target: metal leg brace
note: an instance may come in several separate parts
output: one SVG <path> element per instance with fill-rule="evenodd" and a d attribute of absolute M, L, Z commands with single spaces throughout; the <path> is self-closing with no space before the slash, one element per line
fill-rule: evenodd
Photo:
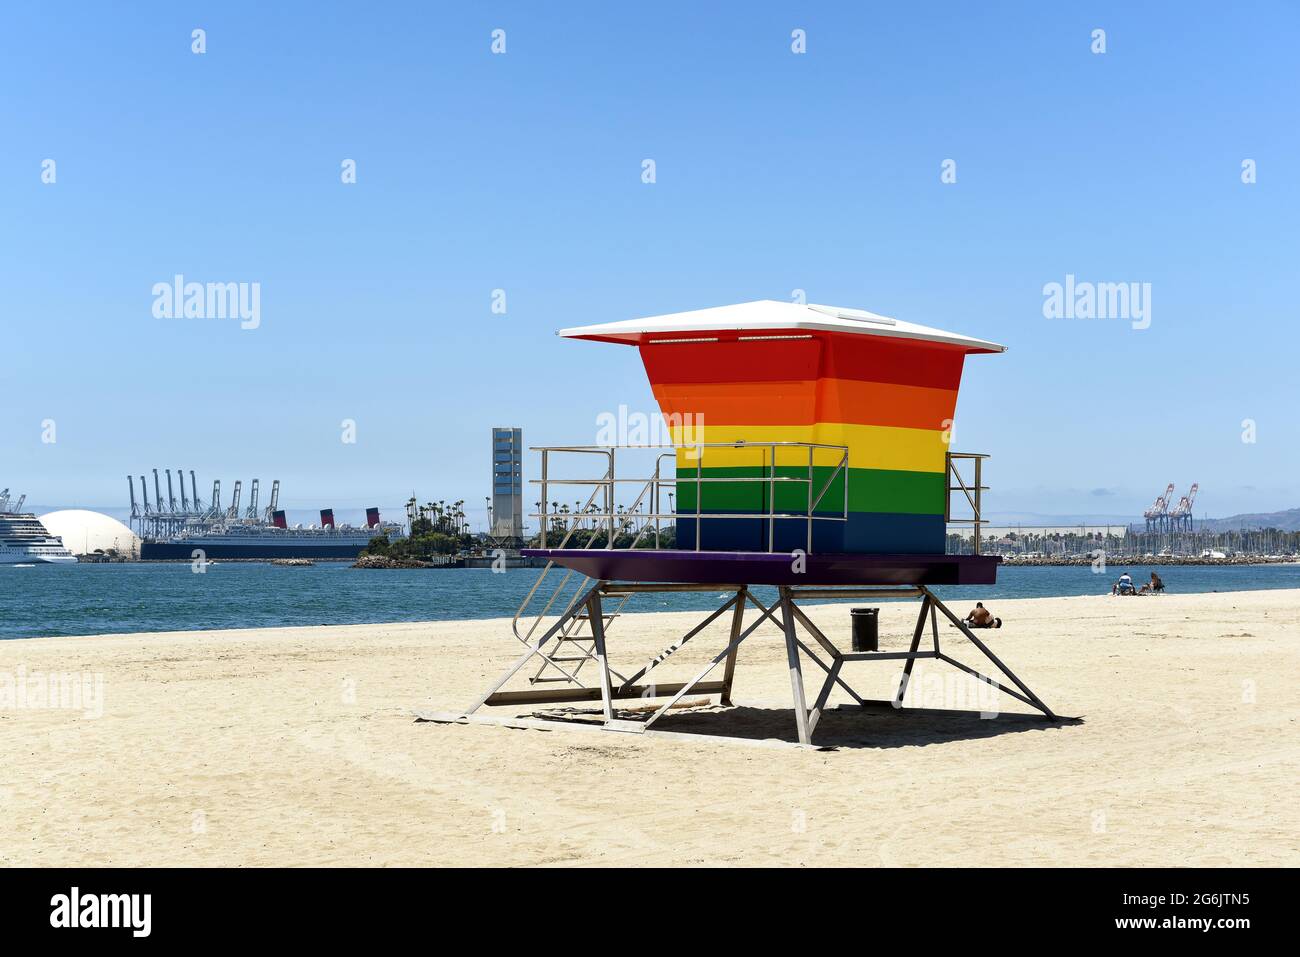
<path fill-rule="evenodd" d="M 606 730 L 645 732 L 690 692 L 719 695 L 721 705 L 730 705 L 738 647 L 766 621 L 780 626 L 786 646 L 797 739 L 807 747 L 837 685 L 861 707 L 888 706 L 901 710 L 916 659 L 929 658 L 945 662 L 1055 719 L 1055 715 L 993 652 L 924 585 L 890 588 L 823 588 L 780 586 L 778 600 L 768 608 L 743 585 L 677 585 L 623 584 L 600 581 L 576 597 L 557 620 L 497 680 L 487 692 L 461 713 L 428 715 L 436 721 L 466 721 L 485 705 L 536 705 L 580 702 L 601 703 L 600 727 Z M 613 680 L 608 657 L 602 597 L 667 591 L 731 592 L 729 599 L 628 679 Z M 920 598 L 921 604 L 907 652 L 841 652 L 798 605 L 798 599 L 837 598 Z M 546 650 L 549 643 L 566 634 L 579 616 L 591 627 L 591 657 L 598 671 L 599 688 L 583 687 L 573 673 L 569 685 L 552 689 L 508 692 L 500 690 L 535 657 L 563 672 Z M 679 683 L 640 683 L 650 672 L 728 611 L 732 611 L 728 644 L 690 679 Z M 891 702 L 865 700 L 842 678 L 844 664 L 870 660 L 904 660 L 900 683 Z M 942 613 L 1015 687 L 1008 687 L 953 658 L 941 650 L 937 614 Z M 668 698 L 644 721 L 619 720 L 615 715 L 615 701 L 636 698 Z M 803 655 L 825 674 L 812 706 L 808 707 L 803 680 Z M 571 722 L 546 719 L 484 719 L 479 720 L 530 727 L 573 726 Z M 829 664 L 798 636 L 800 627 L 829 658 Z M 744 617 L 746 604 L 752 604 L 761 614 L 746 627 Z M 928 619 L 932 637 L 932 649 L 919 650 Z M 722 681 L 706 682 L 705 678 L 725 661 Z"/>

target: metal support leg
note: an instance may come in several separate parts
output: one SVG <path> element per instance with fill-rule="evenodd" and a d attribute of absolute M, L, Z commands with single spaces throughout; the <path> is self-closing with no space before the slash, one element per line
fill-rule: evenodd
<path fill-rule="evenodd" d="M 772 617 L 775 605 L 772 610 L 766 611 L 726 647 L 720 652 L 700 671 L 680 688 L 669 701 L 664 704 L 645 722 L 644 727 L 648 728 L 668 711 L 681 698 L 704 679 L 711 670 L 755 631 L 765 621 Z"/>
<path fill-rule="evenodd" d="M 694 689 L 703 694 L 719 694 L 724 703 L 729 703 L 738 646 L 766 622 L 779 623 L 785 637 L 798 743 L 808 747 L 837 684 L 862 707 L 892 704 L 897 708 L 904 698 L 916 658 L 937 658 L 1056 720 L 1056 715 L 930 590 L 922 585 L 912 589 L 804 589 L 787 586 L 779 588 L 779 600 L 768 608 L 742 584 L 678 585 L 628 584 L 614 586 L 602 581 L 581 592 L 560 617 L 496 681 L 491 690 L 462 713 L 439 713 L 429 720 L 457 722 L 506 723 L 512 726 L 562 727 L 565 722 L 540 719 L 503 719 L 473 715 L 484 705 L 548 704 L 569 701 L 602 702 L 604 730 L 646 730 Z M 602 599 L 608 595 L 660 590 L 725 592 L 728 600 L 647 665 L 639 674 L 645 674 L 729 610 L 733 613 L 729 643 L 688 682 L 629 687 L 609 665 Z M 842 594 L 921 598 L 921 606 L 908 652 L 851 653 L 839 651 L 795 603 L 801 597 L 835 597 Z M 551 643 L 570 634 L 576 622 L 584 619 L 592 623 L 592 647 L 587 656 L 600 670 L 600 687 L 504 692 L 500 689 L 535 657 L 558 668 Z M 865 702 L 842 679 L 843 667 L 846 662 L 905 659 L 906 664 L 896 700 L 889 702 Z M 940 611 L 1012 684 L 1000 683 L 941 652 L 937 619 Z M 643 723 L 615 720 L 613 702 L 620 698 L 672 696 Z M 803 682 L 802 664 L 804 653 L 825 673 L 810 709 Z M 918 651 L 928 618 L 935 651 Z M 705 683 L 707 675 L 726 660 L 726 680 Z M 745 621 L 744 604 L 751 601 L 759 613 L 754 621 Z M 801 625 L 812 638 L 806 643 L 798 633 Z M 831 656 L 823 662 L 818 649 Z"/>
<path fill-rule="evenodd" d="M 823 712 L 833 686 L 838 679 L 838 675 L 843 663 L 843 658 L 837 658 L 829 671 L 816 700 L 808 721 L 808 734 L 812 735 Z"/>
<path fill-rule="evenodd" d="M 832 661 L 842 663 L 842 656 L 838 649 L 831 643 L 796 603 L 791 605 L 797 619 L 831 657 Z M 839 675 L 837 667 L 834 681 L 860 705 L 864 705 L 864 699 Z M 829 675 L 831 670 L 817 655 L 814 651 L 801 641 L 796 640 L 800 647 L 809 658 L 820 668 Z"/>
<path fill-rule="evenodd" d="M 739 645 L 735 643 L 742 630 L 747 588 L 743 587 L 737 591 L 736 603 L 734 609 L 730 637 L 732 648 L 726 659 L 723 681 L 724 688 L 720 697 L 720 704 L 724 706 L 732 706 L 731 691 Z"/>
<path fill-rule="evenodd" d="M 1037 707 L 1035 703 L 1014 689 L 1009 688 L 990 677 L 986 676 L 961 662 L 945 654 L 940 654 L 939 659 L 991 686 L 1003 693 L 1033 707 Z"/>
<path fill-rule="evenodd" d="M 796 637 L 796 644 L 810 660 L 829 676 L 832 671 L 832 667 L 826 665 L 808 645 Z M 833 680 L 860 705 L 864 704 L 864 700 L 857 693 L 838 673 L 838 666 Z M 843 656 L 837 654 L 831 660 L 842 668 Z"/>
<path fill-rule="evenodd" d="M 1050 718 L 1056 719 L 1056 715 L 973 633 L 969 627 L 952 612 L 927 589 L 923 589 L 931 602 L 1007 677 L 1022 691 L 1032 706 L 1037 708 Z"/>
<path fill-rule="evenodd" d="M 923 598 L 920 611 L 909 650 L 909 655 L 915 655 L 919 647 L 919 643 L 925 627 L 927 612 L 931 610 L 929 596 Z M 914 657 L 908 657 L 906 661 L 901 679 L 893 703 L 895 708 L 901 708 L 908 686 L 915 659 Z"/>
<path fill-rule="evenodd" d="M 733 598 L 712 613 L 683 636 L 655 657 L 645 666 L 629 678 L 624 681 L 622 687 L 627 687 L 633 685 L 650 671 L 679 650 L 689 641 L 727 611 L 739 598 Z M 732 638 L 735 639 L 735 630 L 733 629 Z"/>
<path fill-rule="evenodd" d="M 840 652 L 802 610 L 798 605 L 792 602 L 792 609 L 797 620 L 803 625 L 805 629 L 833 660 L 840 658 Z"/>
<path fill-rule="evenodd" d="M 590 593 L 587 604 L 589 622 L 593 637 L 602 697 L 604 719 L 608 722 L 614 719 L 613 713 L 611 683 L 606 650 L 603 612 L 599 588 Z"/>
<path fill-rule="evenodd" d="M 842 657 L 840 652 L 792 599 L 791 606 L 795 617 L 822 647 L 834 662 Z M 823 672 L 830 673 L 831 667 L 824 663 L 811 648 L 796 636 L 796 644 Z M 835 678 L 835 682 L 860 705 L 865 704 L 864 700 L 838 673 Z M 759 610 L 770 614 L 780 607 L 780 602 L 774 603 L 770 611 L 750 593 L 749 599 Z"/>
<path fill-rule="evenodd" d="M 798 644 L 795 632 L 795 617 L 793 611 L 793 601 L 787 588 L 783 586 L 780 590 L 780 601 L 791 680 L 793 701 L 799 742 L 806 745 L 811 743 L 811 735 L 808 722 L 808 712 L 806 706 Z"/>

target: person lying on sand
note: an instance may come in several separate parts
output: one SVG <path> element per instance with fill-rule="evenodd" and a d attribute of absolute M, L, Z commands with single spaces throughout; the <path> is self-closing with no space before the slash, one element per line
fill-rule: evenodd
<path fill-rule="evenodd" d="M 976 606 L 964 620 L 971 628 L 1001 628 L 1002 620 L 991 615 L 981 602 L 977 602 Z"/>

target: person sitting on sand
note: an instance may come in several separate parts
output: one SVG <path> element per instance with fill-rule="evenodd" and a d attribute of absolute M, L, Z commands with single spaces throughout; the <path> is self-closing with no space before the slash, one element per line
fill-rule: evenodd
<path fill-rule="evenodd" d="M 1001 628 L 1002 620 L 991 615 L 981 602 L 977 602 L 976 606 L 964 620 L 970 627 L 979 628 Z"/>
<path fill-rule="evenodd" d="M 1118 581 L 1112 586 L 1112 595 L 1135 595 L 1137 592 L 1130 574 L 1124 571 L 1120 576 Z"/>
<path fill-rule="evenodd" d="M 1153 571 L 1149 582 L 1144 584 L 1138 591 L 1138 595 L 1147 595 L 1156 594 L 1164 591 L 1165 587 L 1163 582 L 1157 574 Z"/>

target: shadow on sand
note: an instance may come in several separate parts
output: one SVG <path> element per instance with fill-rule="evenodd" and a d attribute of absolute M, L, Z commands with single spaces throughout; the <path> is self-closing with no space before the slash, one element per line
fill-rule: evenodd
<path fill-rule="evenodd" d="M 911 747 L 990 738 L 1006 734 L 1049 731 L 1085 723 L 1081 717 L 1058 717 L 1054 720 L 1037 713 L 1000 713 L 991 718 L 973 711 L 945 711 L 913 708 L 893 709 L 886 701 L 865 706 L 844 705 L 826 710 L 820 719 L 811 738 L 815 747 L 826 750 Z M 653 730 L 678 734 L 698 735 L 703 739 L 716 738 L 797 743 L 794 714 L 791 709 L 740 706 L 727 707 L 711 706 L 674 710 L 655 723 Z M 597 712 L 565 708 L 536 713 L 535 717 L 582 723 L 600 719 Z M 619 711 L 616 718 L 633 721 L 645 720 L 645 712 Z"/>

